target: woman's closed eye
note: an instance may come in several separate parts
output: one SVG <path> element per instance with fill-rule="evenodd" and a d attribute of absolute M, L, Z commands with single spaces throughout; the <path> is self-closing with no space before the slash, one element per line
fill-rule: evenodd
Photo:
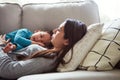
<path fill-rule="evenodd" d="M 53 30 L 53 34 L 56 34 L 56 32 L 61 32 L 62 30 L 62 28 L 57 28 Z"/>

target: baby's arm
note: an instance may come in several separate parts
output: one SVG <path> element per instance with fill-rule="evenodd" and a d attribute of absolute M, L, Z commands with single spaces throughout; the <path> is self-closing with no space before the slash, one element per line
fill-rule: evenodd
<path fill-rule="evenodd" d="M 37 44 L 44 47 L 46 45 L 44 43 L 32 41 L 32 44 Z"/>
<path fill-rule="evenodd" d="M 13 44 L 17 45 L 16 46 L 16 49 L 14 50 L 18 50 L 28 46 L 31 44 L 31 40 L 29 40 L 30 36 L 32 33 L 32 32 L 27 29 L 23 28 L 25 29 L 22 29 L 18 30 L 15 36 Z"/>
<path fill-rule="evenodd" d="M 17 42 L 15 43 L 20 45 L 24 47 L 25 47 L 31 44 L 31 40 L 28 39 L 32 33 L 27 29 L 22 29 L 18 30 L 15 36 L 14 41 Z"/>

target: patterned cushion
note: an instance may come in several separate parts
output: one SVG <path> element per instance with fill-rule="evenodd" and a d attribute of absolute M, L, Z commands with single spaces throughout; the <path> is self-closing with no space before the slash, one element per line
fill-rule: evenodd
<path fill-rule="evenodd" d="M 120 69 L 120 61 L 116 64 L 115 68 L 116 68 Z"/>
<path fill-rule="evenodd" d="M 116 64 L 120 59 L 120 19 L 118 19 L 113 21 L 112 21 L 105 25 L 103 31 L 103 33 L 101 37 L 97 42 L 90 52 L 89 52 L 87 56 L 83 62 L 84 63 L 80 64 L 79 68 L 81 69 L 92 70 L 109 70 L 113 69 Z"/>
<path fill-rule="evenodd" d="M 68 63 L 64 65 L 60 64 L 57 70 L 60 71 L 70 71 L 75 70 L 79 65 L 81 61 L 82 63 L 82 61 L 86 55 L 93 46 L 98 39 L 101 35 L 102 27 L 103 25 L 99 23 L 95 23 L 97 24 L 93 24 L 89 26 L 88 27 L 88 31 L 84 37 L 82 38 L 84 39 L 82 39 L 76 43 L 73 49 L 73 54 L 71 54 L 71 50 L 68 52 L 64 58 L 65 62 L 66 62 Z M 71 58 L 72 56 L 72 60 Z"/>

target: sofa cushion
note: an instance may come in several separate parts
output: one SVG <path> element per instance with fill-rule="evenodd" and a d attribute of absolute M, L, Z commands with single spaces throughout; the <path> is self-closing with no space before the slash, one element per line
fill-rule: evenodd
<path fill-rule="evenodd" d="M 17 29 L 20 28 L 21 24 L 21 9 L 19 5 L 18 4 L 10 3 L 0 3 L 0 34 L 8 33 L 9 32 Z"/>
<path fill-rule="evenodd" d="M 99 22 L 99 18 L 98 9 L 97 5 L 92 1 L 85 0 L 85 1 L 74 2 L 58 3 L 49 3 L 43 4 L 45 3 L 37 4 L 27 4 L 23 6 L 23 15 L 22 17 L 23 21 L 22 19 L 23 27 L 25 27 L 31 29 L 31 30 L 40 29 L 44 30 L 53 29 L 57 27 L 67 18 L 72 18 L 80 20 L 84 22 L 88 25 L 92 24 L 93 23 Z"/>
<path fill-rule="evenodd" d="M 24 76 L 18 79 L 19 80 L 119 80 L 120 78 L 119 74 L 120 76 L 120 70 L 105 71 L 97 72 L 99 71 L 84 71 L 80 70 L 80 71 L 67 72 L 61 73 L 54 73 L 40 74 L 32 75 Z"/>
<path fill-rule="evenodd" d="M 93 46 L 98 39 L 101 35 L 103 24 L 97 23 L 96 24 L 92 24 L 88 27 L 88 31 L 84 37 L 76 43 L 73 49 L 73 55 L 71 50 L 69 50 L 69 51 L 64 58 L 64 59 L 66 63 L 67 64 L 61 65 L 63 64 L 60 64 L 57 70 L 60 71 L 71 71 L 76 69 L 83 60 L 85 56 L 86 56 L 89 51 Z"/>
<path fill-rule="evenodd" d="M 110 22 L 104 26 L 104 30 L 102 35 L 100 39 L 97 42 L 90 52 L 89 52 L 87 56 L 83 62 L 84 63 L 80 65 L 80 69 L 95 70 L 110 70 L 114 68 L 114 67 L 120 59 L 120 19 L 116 19 L 118 20 L 114 20 Z"/>
<path fill-rule="evenodd" d="M 120 69 L 120 61 L 116 64 L 115 68 L 116 68 Z"/>

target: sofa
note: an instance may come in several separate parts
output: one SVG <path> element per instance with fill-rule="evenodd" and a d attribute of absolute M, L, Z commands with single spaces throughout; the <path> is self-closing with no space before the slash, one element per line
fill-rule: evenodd
<path fill-rule="evenodd" d="M 52 3 L 33 3 L 22 5 L 22 6 L 16 3 L 0 3 L 0 34 L 4 34 L 17 29 L 23 28 L 27 28 L 33 31 L 37 29 L 46 30 L 52 30 L 60 25 L 66 18 L 70 18 L 77 19 L 82 21 L 88 26 L 95 23 L 100 23 L 100 20 L 98 7 L 96 3 L 94 1 L 90 0 L 82 0 L 80 1 L 74 2 L 70 2 Z M 119 80 L 120 78 L 120 69 L 116 68 L 115 68 L 111 70 L 91 71 L 78 69 L 74 70 L 59 72 L 44 73 L 28 75 L 18 78 L 18 80 Z M 111 23 L 110 21 L 110 23 L 106 24 L 106 26 Z M 1 78 L 0 80 L 6 80 Z"/>

